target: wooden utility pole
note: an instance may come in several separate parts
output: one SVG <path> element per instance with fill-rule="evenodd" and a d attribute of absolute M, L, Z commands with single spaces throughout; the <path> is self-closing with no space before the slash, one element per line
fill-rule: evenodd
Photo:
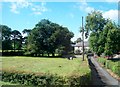
<path fill-rule="evenodd" d="M 84 32 L 83 21 L 83 15 L 82 17 L 82 37 L 83 43 L 82 43 L 83 55 L 83 62 L 84 60 Z"/>

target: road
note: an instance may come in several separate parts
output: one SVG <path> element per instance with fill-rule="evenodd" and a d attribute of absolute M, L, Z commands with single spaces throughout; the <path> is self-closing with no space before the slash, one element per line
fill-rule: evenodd
<path fill-rule="evenodd" d="M 91 71 L 92 79 L 92 85 L 94 85 L 96 87 L 100 86 L 101 87 L 101 86 L 104 87 L 114 87 L 112 86 L 116 87 L 120 87 L 120 83 L 117 81 L 119 80 L 117 80 L 111 76 L 108 72 L 99 65 L 95 59 L 96 58 L 90 57 L 89 56 L 88 61 L 90 66 L 92 73 Z"/>

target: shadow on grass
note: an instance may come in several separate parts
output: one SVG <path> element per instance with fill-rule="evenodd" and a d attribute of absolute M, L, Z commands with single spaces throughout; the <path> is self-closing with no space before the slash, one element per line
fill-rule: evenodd
<path fill-rule="evenodd" d="M 56 58 L 69 59 L 70 57 L 74 58 L 72 59 L 77 58 L 73 55 L 64 55 L 62 56 L 1 56 L 4 57 L 11 57 L 9 58 L 14 57 L 25 57 L 28 58 L 26 57 L 30 58 L 28 57 L 39 58 Z"/>

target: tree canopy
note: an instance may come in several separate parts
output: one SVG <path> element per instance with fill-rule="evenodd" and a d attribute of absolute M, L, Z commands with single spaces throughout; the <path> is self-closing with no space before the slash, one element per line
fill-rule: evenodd
<path fill-rule="evenodd" d="M 27 53 L 30 54 L 28 53 L 33 54 L 37 54 L 35 55 L 40 54 L 47 53 L 48 55 L 51 54 L 54 56 L 54 55 L 56 51 L 56 50 L 60 49 L 58 50 L 62 50 L 61 53 L 65 52 L 67 53 L 70 49 L 71 44 L 70 46 L 70 44 L 72 36 L 73 38 L 73 33 L 68 30 L 68 28 L 64 27 L 61 26 L 55 23 L 52 23 L 51 21 L 44 19 L 42 20 L 37 24 L 35 26 L 32 30 L 30 34 L 28 35 L 27 46 Z"/>
<path fill-rule="evenodd" d="M 13 30 L 12 32 L 12 29 L 5 25 L 0 25 L 0 30 L 2 30 L 2 50 L 14 50 L 15 53 L 15 50 L 22 50 L 20 49 L 24 50 L 25 54 L 27 54 L 35 56 L 40 56 L 42 54 L 43 57 L 43 54 L 48 54 L 48 57 L 50 53 L 51 54 L 54 56 L 55 53 L 60 54 L 58 55 L 67 54 L 69 51 L 70 53 L 71 47 L 71 39 L 74 35 L 73 33 L 69 31 L 67 27 L 60 26 L 59 24 L 51 22 L 51 21 L 44 19 L 42 20 L 36 24 L 34 28 L 32 29 L 25 29 L 21 32 L 24 34 L 26 34 L 27 35 L 23 37 L 21 33 L 17 30 Z"/>
<path fill-rule="evenodd" d="M 110 56 L 114 54 L 114 53 L 118 53 L 120 50 L 120 39 L 119 41 L 120 37 L 120 30 L 119 25 L 118 27 L 115 23 L 108 19 L 103 18 L 102 13 L 98 11 L 94 11 L 94 12 L 89 13 L 87 17 L 86 15 L 86 23 L 85 27 L 86 35 L 87 38 L 90 33 L 89 41 L 91 50 L 99 55 L 102 55 L 100 54 L 105 53 L 105 55 L 109 55 Z"/>
<path fill-rule="evenodd" d="M 13 44 L 14 51 L 17 50 L 21 49 L 22 45 L 22 37 L 21 33 L 17 30 L 13 30 L 11 34 L 11 36 Z"/>
<path fill-rule="evenodd" d="M 2 50 L 11 50 L 12 48 L 11 35 L 12 31 L 11 28 L 7 27 L 9 26 L 4 25 L 0 25 L 0 30 L 2 30 Z"/>

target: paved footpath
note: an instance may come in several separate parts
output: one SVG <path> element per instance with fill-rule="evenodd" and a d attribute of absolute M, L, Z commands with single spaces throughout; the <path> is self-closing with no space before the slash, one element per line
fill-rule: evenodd
<path fill-rule="evenodd" d="M 96 87 L 100 86 L 101 87 L 120 87 L 120 82 L 117 81 L 119 80 L 117 80 L 110 75 L 106 70 L 99 65 L 95 58 L 91 57 L 88 58 L 88 59 L 90 67 L 92 71 L 91 76 L 92 74 L 92 84 L 95 85 L 96 85 Z"/>

